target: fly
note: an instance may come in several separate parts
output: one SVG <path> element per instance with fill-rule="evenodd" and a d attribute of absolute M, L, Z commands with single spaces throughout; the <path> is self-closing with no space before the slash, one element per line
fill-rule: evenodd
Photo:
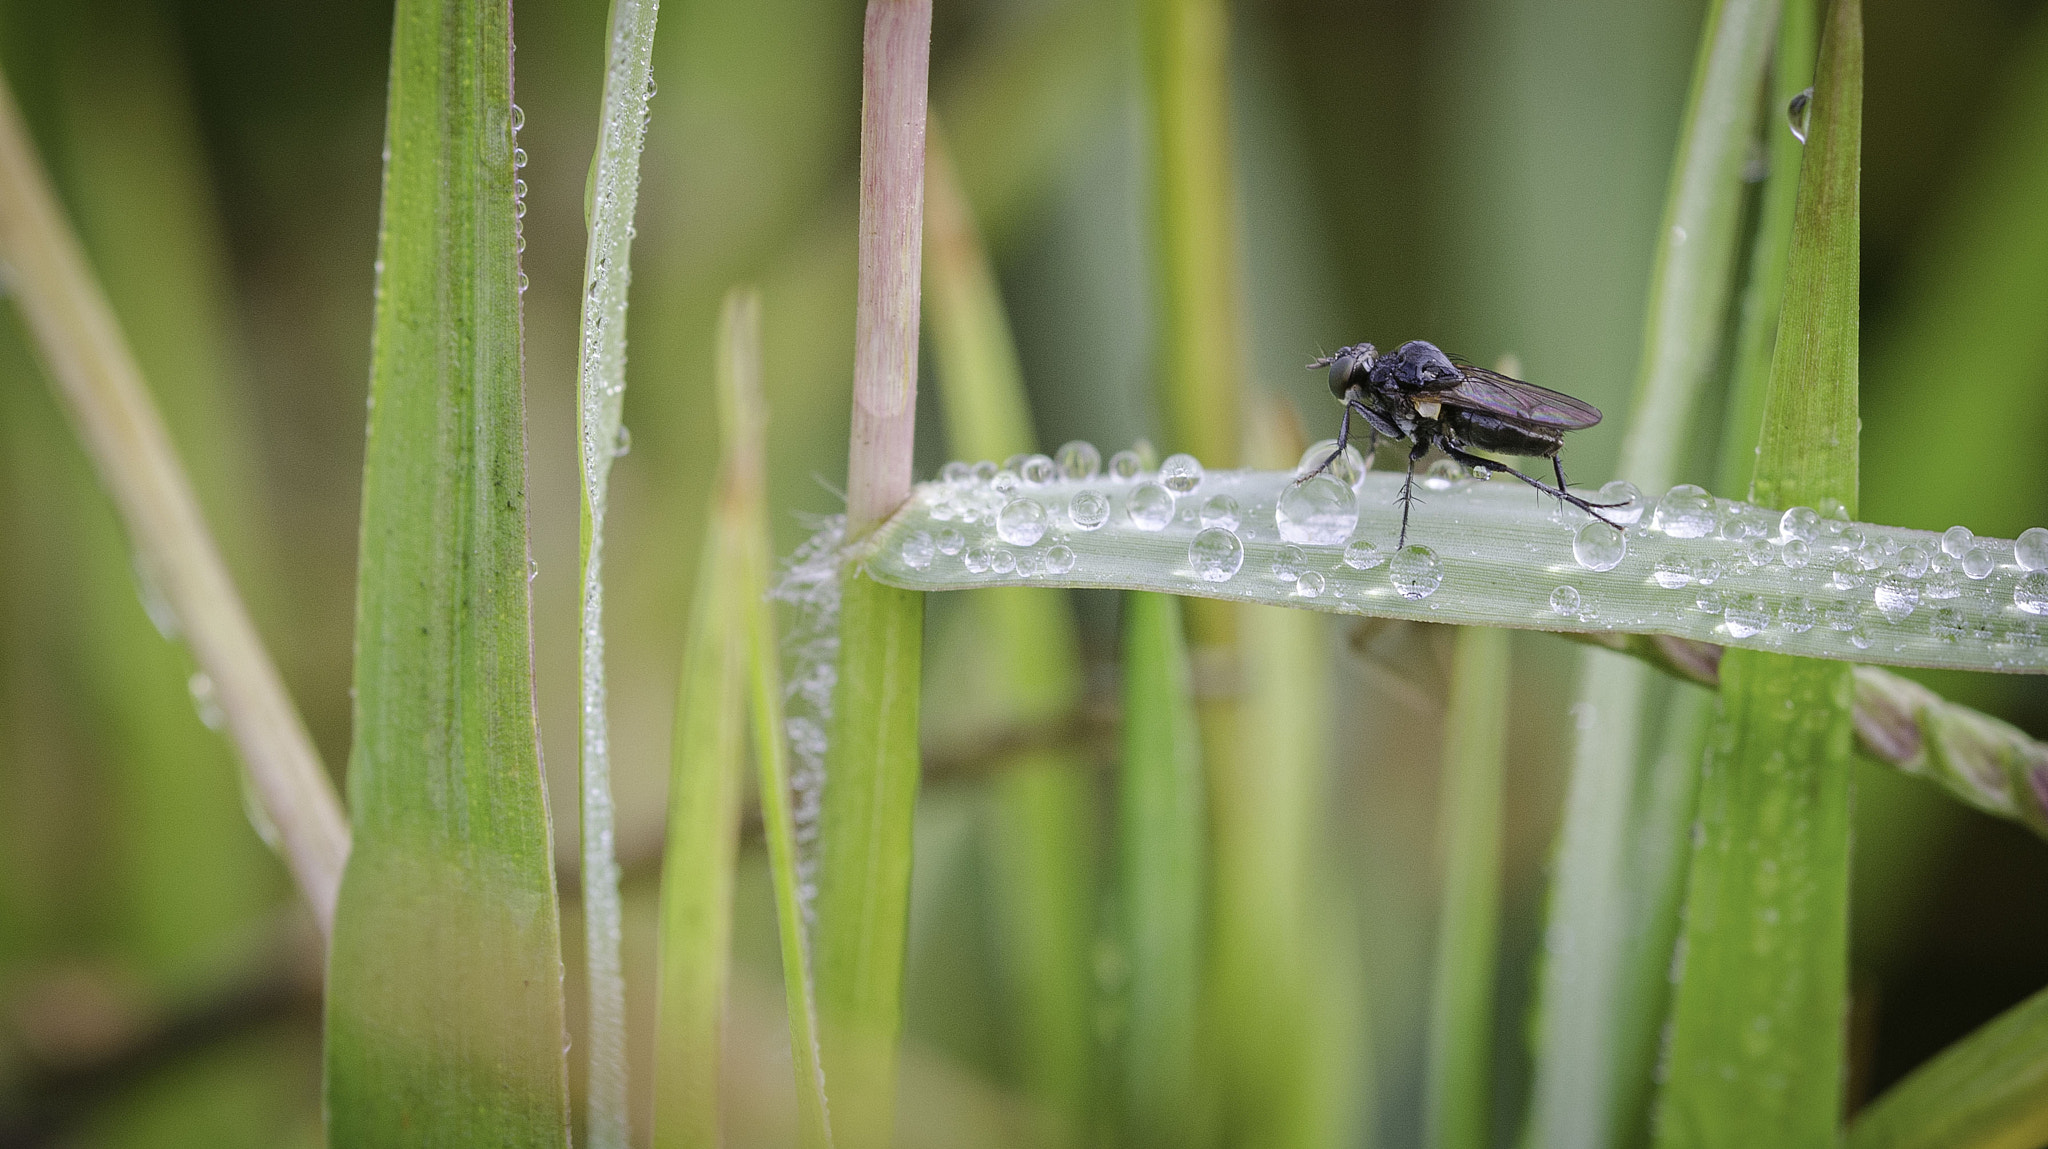
<path fill-rule="evenodd" d="M 1369 454 L 1381 437 L 1413 443 L 1401 495 L 1402 523 L 1398 546 L 1405 546 L 1416 464 L 1432 446 L 1462 464 L 1483 472 L 1500 471 L 1620 529 L 1599 511 L 1623 504 L 1595 504 L 1569 492 L 1560 458 L 1564 434 L 1598 425 L 1601 411 L 1573 397 L 1455 359 L 1427 341 L 1410 341 L 1384 356 L 1370 343 L 1353 344 L 1308 365 L 1312 369 L 1328 368 L 1331 391 L 1345 406 L 1336 449 L 1296 484 L 1304 482 L 1330 467 L 1348 445 L 1354 412 L 1369 426 Z M 1504 464 L 1472 453 L 1476 449 L 1552 460 L 1556 480 L 1554 487 Z"/>

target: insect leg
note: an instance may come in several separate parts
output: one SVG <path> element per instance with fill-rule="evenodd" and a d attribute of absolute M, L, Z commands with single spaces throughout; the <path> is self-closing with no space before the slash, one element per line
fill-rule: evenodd
<path fill-rule="evenodd" d="M 1312 470 L 1296 479 L 1293 485 L 1298 486 L 1327 470 L 1345 450 L 1349 439 L 1352 407 L 1357 404 L 1355 400 L 1346 402 L 1335 449 Z"/>
<path fill-rule="evenodd" d="M 1413 496 L 1414 474 L 1416 463 L 1426 454 L 1431 442 L 1426 436 L 1418 435 L 1409 455 L 1406 476 L 1399 500 L 1402 506 L 1402 519 L 1397 549 L 1405 548 L 1405 538 Z"/>
<path fill-rule="evenodd" d="M 1620 525 L 1609 520 L 1596 509 L 1607 505 L 1595 504 L 1571 494 L 1561 484 L 1555 489 L 1537 479 L 1499 462 L 1476 455 L 1464 450 L 1447 438 L 1438 444 L 1455 460 L 1467 466 L 1484 468 L 1504 472 L 1541 491 L 1579 508 L 1595 518 L 1621 530 Z"/>

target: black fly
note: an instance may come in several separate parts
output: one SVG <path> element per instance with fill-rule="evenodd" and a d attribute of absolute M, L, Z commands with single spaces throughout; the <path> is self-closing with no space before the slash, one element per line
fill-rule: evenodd
<path fill-rule="evenodd" d="M 1433 445 L 1461 464 L 1485 471 L 1502 471 L 1617 528 L 1599 511 L 1619 504 L 1594 504 L 1569 492 L 1559 456 L 1565 433 L 1598 425 L 1602 413 L 1578 399 L 1452 358 L 1431 343 L 1411 340 L 1384 356 L 1369 342 L 1350 346 L 1308 365 L 1312 369 L 1328 368 L 1331 392 L 1346 405 L 1336 449 L 1296 484 L 1325 471 L 1342 453 L 1349 440 L 1351 414 L 1362 416 L 1369 428 L 1369 452 L 1381 437 L 1412 442 L 1403 489 L 1400 545 L 1404 547 L 1416 464 Z M 1471 448 L 1552 460 L 1557 482 L 1555 487 L 1496 461 L 1473 454 Z"/>

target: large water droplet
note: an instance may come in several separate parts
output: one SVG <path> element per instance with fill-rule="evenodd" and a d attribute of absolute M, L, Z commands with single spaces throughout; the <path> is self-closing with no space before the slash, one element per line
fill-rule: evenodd
<path fill-rule="evenodd" d="M 1733 638 L 1748 638 L 1760 633 L 1768 624 L 1769 612 L 1764 599 L 1756 595 L 1736 595 L 1730 600 L 1723 615 L 1723 626 Z"/>
<path fill-rule="evenodd" d="M 1223 494 L 1213 495 L 1203 503 L 1199 513 L 1199 521 L 1204 528 L 1216 527 L 1234 531 L 1240 524 L 1241 520 L 1239 505 L 1231 496 Z"/>
<path fill-rule="evenodd" d="M 1307 564 L 1306 554 L 1298 547 L 1291 545 L 1283 545 L 1276 549 L 1271 569 L 1275 577 L 1284 582 L 1294 582 Z"/>
<path fill-rule="evenodd" d="M 1611 570 L 1620 564 L 1626 554 L 1626 538 L 1622 531 L 1606 523 L 1595 520 L 1584 524 L 1575 532 L 1573 542 L 1573 555 L 1579 565 L 1594 572 Z"/>
<path fill-rule="evenodd" d="M 1015 498 L 1006 503 L 997 515 L 997 533 L 1003 541 L 1014 546 L 1028 547 L 1038 542 L 1047 529 L 1048 516 L 1042 504 L 1032 498 Z"/>
<path fill-rule="evenodd" d="M 1390 582 L 1402 597 L 1411 600 L 1423 599 L 1434 593 L 1441 584 L 1443 576 L 1440 562 L 1436 553 L 1426 546 L 1411 545 L 1402 549 L 1393 556 L 1389 564 Z"/>
<path fill-rule="evenodd" d="M 1323 546 L 1334 546 L 1342 543 L 1351 536 L 1357 524 L 1358 512 L 1355 494 L 1350 487 L 1327 475 L 1321 475 L 1291 486 L 1281 495 L 1275 510 L 1275 521 L 1281 538 L 1287 542 Z"/>
<path fill-rule="evenodd" d="M 1347 444 L 1342 454 L 1332 458 L 1337 446 L 1336 439 L 1326 439 L 1313 444 L 1302 454 L 1295 470 L 1297 476 L 1305 475 L 1330 459 L 1330 465 L 1322 473 L 1330 475 L 1346 485 L 1356 488 L 1366 473 L 1368 464 L 1356 447 Z"/>
<path fill-rule="evenodd" d="M 1346 565 L 1359 570 L 1371 569 L 1385 563 L 1388 558 L 1387 553 L 1370 541 L 1363 539 L 1356 539 L 1348 543 L 1343 553 L 1343 561 Z"/>
<path fill-rule="evenodd" d="M 1694 574 L 1692 566 L 1685 559 L 1675 556 L 1666 556 L 1657 562 L 1652 573 L 1653 580 L 1666 589 L 1676 589 L 1684 587 L 1693 581 Z"/>
<path fill-rule="evenodd" d="M 1171 521 L 1175 507 L 1174 495 L 1161 484 L 1147 481 L 1135 487 L 1128 498 L 1127 509 L 1132 524 L 1142 531 L 1162 531 Z"/>
<path fill-rule="evenodd" d="M 1814 91 L 1811 86 L 1792 96 L 1787 107 L 1788 129 L 1801 145 L 1807 142 L 1810 123 L 1810 114 Z"/>
<path fill-rule="evenodd" d="M 904 537 L 900 544 L 899 551 L 904 564 L 914 570 L 924 570 L 930 566 L 936 554 L 936 547 L 931 536 L 924 531 L 914 531 Z"/>
<path fill-rule="evenodd" d="M 2037 571 L 2028 574 L 2017 581 L 2013 594 L 2014 605 L 2029 614 L 2048 615 L 2048 572 Z"/>
<path fill-rule="evenodd" d="M 1108 520 L 1111 510 L 1110 500 L 1103 493 L 1091 489 L 1079 491 L 1072 496 L 1069 505 L 1069 517 L 1077 528 L 1084 531 L 1093 531 L 1103 526 Z"/>
<path fill-rule="evenodd" d="M 1042 454 L 1032 454 L 1019 463 L 1018 472 L 1026 484 L 1037 486 L 1052 482 L 1059 475 L 1056 465 L 1050 457 Z"/>
<path fill-rule="evenodd" d="M 1885 576 L 1878 581 L 1873 593 L 1875 605 L 1887 619 L 1896 622 L 1910 615 L 1918 605 L 1920 597 L 1919 589 L 1910 581 L 1900 576 Z"/>
<path fill-rule="evenodd" d="M 1206 581 L 1221 582 L 1230 580 L 1241 568 L 1244 556 L 1243 544 L 1231 530 L 1221 527 L 1209 527 L 1198 532 L 1190 543 L 1189 552 L 1190 565 L 1197 575 Z"/>
<path fill-rule="evenodd" d="M 1974 544 L 1975 536 L 1969 528 L 1961 525 L 1955 525 L 1944 531 L 1941 537 L 1941 551 L 1953 558 L 1961 558 Z"/>
<path fill-rule="evenodd" d="M 1988 551 L 1981 547 L 1972 547 L 1961 556 L 1960 562 L 1964 575 L 1973 580 L 1981 580 L 1989 576 L 1996 569 L 1996 562 Z"/>
<path fill-rule="evenodd" d="M 1644 502 L 1641 492 L 1633 483 L 1623 480 L 1613 480 L 1603 485 L 1599 490 L 1599 502 L 1605 504 L 1619 504 L 1603 508 L 1602 514 L 1614 523 L 1625 527 L 1638 523 L 1644 512 Z"/>
<path fill-rule="evenodd" d="M 1325 577 L 1319 571 L 1303 570 L 1295 582 L 1295 596 L 1312 599 L 1319 597 L 1326 587 Z"/>
<path fill-rule="evenodd" d="M 1110 458 L 1108 466 L 1110 475 L 1116 479 L 1128 481 L 1136 478 L 1143 470 L 1143 460 L 1136 450 L 1125 449 L 1117 452 Z"/>
<path fill-rule="evenodd" d="M 1202 464 L 1190 454 L 1176 453 L 1163 461 L 1160 468 L 1160 482 L 1169 490 L 1179 494 L 1191 492 L 1201 483 L 1204 474 Z"/>
<path fill-rule="evenodd" d="M 1579 590 L 1569 585 L 1561 585 L 1554 589 L 1549 598 L 1549 607 L 1553 613 L 1563 616 L 1575 616 L 1580 608 L 1582 599 Z"/>
<path fill-rule="evenodd" d="M 1715 501 L 1703 488 L 1689 484 L 1681 484 L 1671 488 L 1658 503 L 1653 516 L 1652 527 L 1674 538 L 1700 538 L 1712 533 L 1717 527 Z"/>
<path fill-rule="evenodd" d="M 940 554 L 951 556 L 959 554 L 965 545 L 964 535 L 957 529 L 947 528 L 940 531 L 935 537 L 935 547 Z"/>
<path fill-rule="evenodd" d="M 1839 590 L 1852 590 L 1861 587 L 1866 581 L 1864 570 L 1854 553 L 1839 556 L 1833 565 L 1829 577 L 1829 585 Z"/>
<path fill-rule="evenodd" d="M 1802 506 L 1795 506 L 1786 510 L 1781 517 L 1779 526 L 1780 534 L 1788 540 L 1794 540 L 1804 543 L 1811 543 L 1818 537 L 1820 530 L 1820 515 L 1814 508 Z"/>
<path fill-rule="evenodd" d="M 1062 445 L 1057 452 L 1057 464 L 1062 475 L 1069 480 L 1084 481 L 1094 478 L 1100 471 L 1102 460 L 1099 450 L 1087 441 L 1075 440 Z"/>
<path fill-rule="evenodd" d="M 2048 569 L 2048 530 L 2041 527 L 2032 527 L 2021 533 L 2014 545 L 2015 560 L 2022 569 L 2030 572 Z"/>
<path fill-rule="evenodd" d="M 1076 554 L 1071 548 L 1063 544 L 1055 544 L 1046 551 L 1043 558 L 1044 571 L 1052 576 L 1063 576 L 1072 570 L 1076 562 Z"/>

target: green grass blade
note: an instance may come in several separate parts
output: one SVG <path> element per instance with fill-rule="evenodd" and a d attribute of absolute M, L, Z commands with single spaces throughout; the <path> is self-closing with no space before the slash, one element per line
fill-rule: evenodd
<path fill-rule="evenodd" d="M 1808 1146 L 1833 1142 L 1839 1123 L 1847 991 L 1848 795 L 1853 684 L 1849 667 L 1751 651 L 1730 651 L 1721 664 L 1721 701 L 1701 782 L 1695 854 L 1688 889 L 1683 955 L 1658 1132 L 1659 1146 Z M 1857 465 L 1858 214 L 1862 85 L 1862 27 L 1859 0 L 1836 0 L 1824 26 L 1809 138 L 1803 161 L 1786 299 L 1767 397 L 1754 489 L 1767 506 L 1833 499 L 1854 507 Z"/>
<path fill-rule="evenodd" d="M 2048 1142 L 2048 991 L 2043 991 L 2014 1006 L 1912 1073 L 1864 1109 L 1849 1128 L 1846 1149 L 2026 1149 Z"/>
<path fill-rule="evenodd" d="M 326 1010 L 326 1108 L 330 1145 L 565 1145 L 569 1134 L 558 906 L 533 707 L 509 6 L 402 0 L 396 11 L 360 555 L 355 734 L 348 783 L 356 835 L 338 906 Z"/>
<path fill-rule="evenodd" d="M 1450 703 L 1445 716 L 1440 835 L 1445 890 L 1438 931 L 1424 1106 L 1424 1144 L 1435 1149 L 1481 1149 L 1490 1143 L 1493 1000 L 1501 880 L 1502 796 L 1505 769 L 1509 652 L 1506 631 L 1469 627 L 1458 630 L 1454 656 Z"/>
<path fill-rule="evenodd" d="M 621 416 L 626 377 L 626 325 L 632 236 L 639 181 L 639 158 L 647 127 L 658 0 L 611 0 L 599 139 L 591 170 L 586 204 L 587 246 L 578 370 L 578 411 L 582 485 L 581 524 L 580 813 L 587 1005 L 586 1138 L 592 1149 L 625 1149 L 629 1136 L 625 993 L 620 954 L 622 922 L 611 788 L 605 688 L 602 559 L 609 474 L 623 435 Z"/>
<path fill-rule="evenodd" d="M 1128 987 L 1122 1068 L 1127 1145 L 1184 1146 L 1202 1125 L 1197 1081 L 1206 844 L 1201 755 L 1179 599 L 1166 595 L 1139 593 L 1124 596 L 1124 737 L 1118 805 L 1120 897 Z"/>

